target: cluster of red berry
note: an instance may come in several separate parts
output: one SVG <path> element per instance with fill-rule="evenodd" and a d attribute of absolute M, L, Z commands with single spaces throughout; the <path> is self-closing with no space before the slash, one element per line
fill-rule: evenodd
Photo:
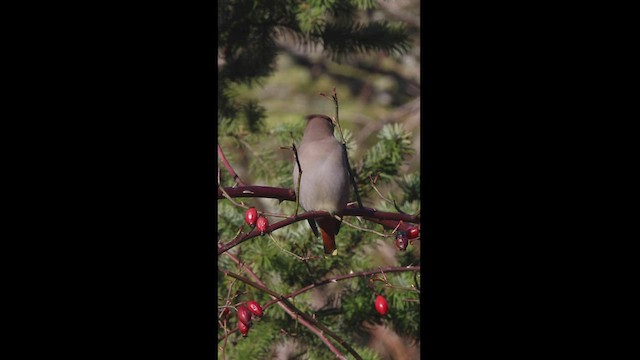
<path fill-rule="evenodd" d="M 402 251 L 405 251 L 409 243 L 413 244 L 413 240 L 419 236 L 420 232 L 419 227 L 414 226 L 405 231 L 398 231 L 396 234 L 395 244 L 398 249 Z"/>
<path fill-rule="evenodd" d="M 252 228 L 256 226 L 263 236 L 269 225 L 268 220 L 262 216 L 258 216 L 258 213 L 255 207 L 250 207 L 245 214 L 245 220 L 248 225 Z"/>
<path fill-rule="evenodd" d="M 263 315 L 261 306 L 255 301 L 251 300 L 246 303 L 237 307 L 238 323 L 238 328 L 243 337 L 246 337 L 252 324 L 252 314 L 259 317 Z"/>

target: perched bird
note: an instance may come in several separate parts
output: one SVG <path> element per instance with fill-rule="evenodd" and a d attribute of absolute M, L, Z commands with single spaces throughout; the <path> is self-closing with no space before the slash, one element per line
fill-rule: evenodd
<path fill-rule="evenodd" d="M 337 254 L 336 250 L 335 237 L 339 232 L 341 221 L 333 217 L 335 213 L 344 209 L 348 201 L 350 190 L 350 186 L 347 161 L 342 145 L 334 136 L 334 124 L 329 116 L 321 115 L 310 115 L 306 117 L 307 123 L 302 140 L 297 148 L 298 159 L 302 168 L 302 174 L 298 196 L 300 205 L 307 211 L 326 211 L 332 213 L 332 218 L 308 219 L 310 225 L 315 235 L 318 236 L 316 221 L 322 236 L 325 254 Z M 293 188 L 297 191 L 299 173 L 297 161 L 293 170 Z"/>

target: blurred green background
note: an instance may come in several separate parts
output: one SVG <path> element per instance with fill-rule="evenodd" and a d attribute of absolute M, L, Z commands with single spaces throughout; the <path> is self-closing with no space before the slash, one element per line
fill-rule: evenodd
<path fill-rule="evenodd" d="M 282 35 L 277 40 L 279 54 L 272 74 L 251 85 L 232 84 L 229 91 L 240 101 L 255 99 L 265 110 L 265 129 L 271 129 L 283 125 L 300 126 L 305 115 L 317 113 L 335 116 L 334 103 L 319 93 L 330 95 L 335 86 L 340 102 L 340 122 L 343 128 L 351 131 L 357 149 L 350 149 L 350 157 L 357 159 L 361 158 L 365 150 L 376 142 L 376 134 L 386 123 L 399 123 L 412 134 L 411 143 L 415 151 L 407 160 L 401 172 L 412 172 L 419 169 L 420 148 L 420 34 L 419 1 L 415 0 L 378 1 L 376 8 L 359 12 L 360 21 L 375 21 L 402 22 L 410 35 L 410 47 L 405 54 L 388 54 L 381 51 L 359 53 L 336 61 L 326 54 L 321 45 L 303 45 L 290 36 Z M 246 168 L 241 166 L 237 171 L 247 176 Z M 219 59 L 219 67 L 224 65 L 223 60 Z M 285 158 L 288 153 L 280 152 Z"/>

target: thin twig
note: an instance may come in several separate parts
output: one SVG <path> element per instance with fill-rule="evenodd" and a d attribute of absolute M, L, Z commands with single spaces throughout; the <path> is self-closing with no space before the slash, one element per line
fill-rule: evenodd
<path fill-rule="evenodd" d="M 225 167 L 233 177 L 235 182 L 241 186 L 245 186 L 246 185 L 240 178 L 231 166 L 227 160 L 224 154 L 220 145 L 219 143 L 217 147 L 218 153 L 218 155 L 220 159 L 223 163 Z"/>
<path fill-rule="evenodd" d="M 348 226 L 362 231 L 374 233 L 375 234 L 384 237 L 389 237 L 393 235 L 385 234 L 381 233 L 374 230 L 368 229 L 352 224 L 348 222 L 343 219 L 342 222 L 342 223 L 347 225 Z"/>
<path fill-rule="evenodd" d="M 335 105 L 335 114 L 334 121 L 338 127 L 341 139 L 343 150 L 343 156 L 346 162 L 347 166 L 348 173 L 355 193 L 356 199 L 360 208 L 364 207 L 363 206 L 353 172 L 349 162 L 346 143 L 342 129 L 339 120 L 339 105 L 337 93 L 335 87 L 333 89 L 333 94 L 331 97 Z M 326 97 L 324 93 L 319 94 Z"/>
<path fill-rule="evenodd" d="M 387 202 L 391 204 L 395 203 L 394 202 L 384 197 L 375 185 L 375 183 L 374 179 L 369 175 L 370 182 L 372 187 L 375 191 L 380 197 L 382 199 Z M 376 174 L 376 178 L 375 180 L 377 180 L 377 176 Z"/>
<path fill-rule="evenodd" d="M 395 289 L 399 290 L 403 290 L 415 292 L 420 293 L 420 291 L 414 287 L 404 287 L 396 286 L 391 284 L 387 284 L 386 287 Z"/>
<path fill-rule="evenodd" d="M 276 245 L 276 246 L 284 252 L 289 254 L 293 256 L 302 261 L 305 261 L 305 259 L 294 253 L 283 248 L 279 243 L 273 236 L 270 232 L 269 234 L 268 234 L 271 239 Z"/>
<path fill-rule="evenodd" d="M 248 208 L 243 203 L 239 203 L 235 202 L 232 198 L 227 192 L 224 188 L 220 187 L 217 188 L 221 191 L 223 196 L 227 199 L 234 205 L 239 207 Z"/>
<path fill-rule="evenodd" d="M 395 234 L 398 229 L 403 223 L 403 222 L 401 219 L 398 224 L 394 230 L 393 229 L 392 234 Z"/>
<path fill-rule="evenodd" d="M 405 212 L 400 209 L 395 200 L 391 200 L 384 197 L 375 185 L 376 180 L 377 181 L 378 176 L 377 174 L 375 179 L 374 179 L 369 175 L 370 182 L 372 187 L 375 191 L 380 197 L 380 198 L 389 203 L 393 205 L 394 207 L 399 213 L 406 214 Z"/>
<path fill-rule="evenodd" d="M 303 172 L 299 159 L 298 153 L 297 150 L 293 136 L 293 132 L 289 132 L 292 140 L 292 150 L 294 154 L 294 157 L 297 163 L 299 176 L 298 177 L 296 194 L 300 194 L 300 189 L 301 179 Z M 299 196 L 296 196 L 296 205 L 295 209 L 294 216 L 297 216 L 299 208 Z"/>
<path fill-rule="evenodd" d="M 227 306 L 231 303 L 230 299 L 232 287 L 233 285 L 236 281 L 236 279 L 233 279 L 229 286 L 225 305 Z M 225 359 L 225 350 L 227 342 L 227 337 L 225 336 L 225 339 L 223 345 L 221 349 L 222 359 Z M 223 321 L 223 325 L 225 335 L 228 332 L 227 329 L 227 321 Z M 221 314 L 224 313 L 224 309 L 223 309 Z M 230 313 L 228 317 L 229 319 L 230 317 Z"/>

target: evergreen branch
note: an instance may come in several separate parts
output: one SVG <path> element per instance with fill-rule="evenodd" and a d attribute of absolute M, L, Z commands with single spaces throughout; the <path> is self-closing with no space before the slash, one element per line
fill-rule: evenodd
<path fill-rule="evenodd" d="M 408 32 L 401 24 L 392 24 L 385 22 L 372 22 L 367 24 L 359 23 L 330 23 L 326 25 L 322 33 L 315 33 L 311 35 L 322 38 L 323 43 L 328 51 L 334 56 L 340 57 L 350 53 L 359 52 L 380 51 L 404 53 L 410 48 Z"/>
<path fill-rule="evenodd" d="M 223 163 L 225 167 L 233 177 L 235 182 L 241 186 L 245 186 L 245 184 L 240 178 L 229 163 L 224 154 L 220 145 L 219 143 L 217 147 L 218 151 L 218 155 L 220 159 Z"/>
<path fill-rule="evenodd" d="M 298 316 L 300 317 L 311 325 L 315 326 L 323 332 L 330 336 L 349 351 L 356 359 L 362 360 L 362 357 L 345 341 L 341 337 L 319 322 L 315 320 L 298 308 L 285 298 L 267 287 L 256 283 L 244 277 L 227 270 L 222 270 L 226 276 L 230 276 L 243 282 L 248 285 L 265 292 L 270 295 L 276 298 L 285 305 Z M 337 354 L 342 359 L 346 359 L 343 354 Z M 301 319 L 297 320 L 301 322 Z"/>

